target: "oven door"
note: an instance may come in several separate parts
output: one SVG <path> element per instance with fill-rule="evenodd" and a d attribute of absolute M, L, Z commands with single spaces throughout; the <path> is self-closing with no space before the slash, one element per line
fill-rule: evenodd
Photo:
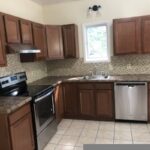
<path fill-rule="evenodd" d="M 36 129 L 37 135 L 44 129 L 48 126 L 48 124 L 54 120 L 55 116 L 54 100 L 54 95 L 53 97 L 54 88 L 53 90 L 46 92 L 44 95 L 40 96 L 34 100 L 34 111 L 35 119 Z"/>

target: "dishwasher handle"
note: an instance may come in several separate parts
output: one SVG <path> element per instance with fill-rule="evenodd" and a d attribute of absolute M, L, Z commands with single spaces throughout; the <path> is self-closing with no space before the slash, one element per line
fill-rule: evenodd
<path fill-rule="evenodd" d="M 123 83 L 122 81 L 121 83 L 117 83 L 114 85 L 119 86 L 126 86 L 130 87 L 139 86 L 146 86 L 148 84 L 144 82 L 140 82 L 138 83 L 139 82 L 134 83 L 130 82 L 132 83 L 128 82 L 130 83 L 125 82 Z"/>

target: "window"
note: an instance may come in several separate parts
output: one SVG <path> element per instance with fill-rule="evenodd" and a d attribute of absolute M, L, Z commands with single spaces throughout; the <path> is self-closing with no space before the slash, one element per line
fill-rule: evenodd
<path fill-rule="evenodd" d="M 110 61 L 110 56 L 108 40 L 108 33 L 109 35 L 108 28 L 108 24 L 104 23 L 106 24 L 96 23 L 98 24 L 91 24 L 85 25 L 83 26 L 84 32 L 84 58 L 85 62 L 103 62 Z"/>

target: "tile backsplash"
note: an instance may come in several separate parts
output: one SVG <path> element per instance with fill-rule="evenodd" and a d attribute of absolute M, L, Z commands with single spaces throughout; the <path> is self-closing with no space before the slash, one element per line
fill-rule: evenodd
<path fill-rule="evenodd" d="M 26 71 L 26 72 L 28 79 L 28 83 L 31 82 L 32 82 L 39 79 L 47 76 L 47 69 L 46 64 L 45 62 L 41 62 L 27 63 L 20 63 L 20 58 L 19 54 L 10 54 L 12 55 L 7 55 L 7 67 L 0 67 L 0 77 L 12 74 L 19 72 L 21 72 Z"/>
<path fill-rule="evenodd" d="M 58 60 L 47 62 L 48 75 L 51 76 L 63 76 L 70 75 L 74 76 L 83 75 L 88 75 L 90 71 L 94 71 L 96 67 L 98 74 L 100 74 L 102 70 L 103 71 L 107 72 L 112 75 L 134 74 L 150 74 L 150 55 L 130 55 L 125 56 L 112 56 L 111 58 L 111 62 L 109 63 L 84 63 L 84 61 L 82 58 L 78 59 L 59 60 Z"/>

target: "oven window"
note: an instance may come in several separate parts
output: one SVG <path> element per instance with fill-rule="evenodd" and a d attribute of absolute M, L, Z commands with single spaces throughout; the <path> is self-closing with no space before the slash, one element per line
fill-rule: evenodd
<path fill-rule="evenodd" d="M 52 99 L 53 97 L 51 96 L 53 95 L 49 96 L 36 103 L 35 108 L 36 108 L 36 112 L 39 122 L 39 126 L 41 126 L 46 122 L 50 120 L 51 120 L 51 119 L 53 115 L 53 110 Z"/>

